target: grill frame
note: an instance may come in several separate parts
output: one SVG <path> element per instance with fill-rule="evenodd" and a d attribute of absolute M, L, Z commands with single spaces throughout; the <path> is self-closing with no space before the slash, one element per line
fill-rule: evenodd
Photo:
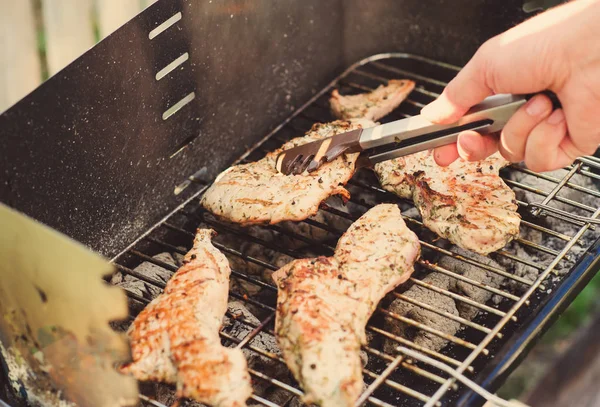
<path fill-rule="evenodd" d="M 598 237 L 569 272 L 558 284 L 554 285 L 552 293 L 543 298 L 544 303 L 536 306 L 537 312 L 530 314 L 528 319 L 504 344 L 488 369 L 480 370 L 476 376 L 477 382 L 493 392 L 524 356 L 537 339 L 551 324 L 595 273 L 600 262 L 600 237 Z M 293 119 L 306 117 L 307 110 L 330 92 L 339 83 L 359 69 L 369 64 L 392 58 L 411 60 L 445 69 L 451 72 L 457 72 L 459 67 L 404 53 L 380 54 L 364 59 L 353 65 L 312 98 L 243 155 L 237 162 L 244 162 L 258 153 L 270 150 L 266 145 L 271 141 L 275 141 L 279 144 L 286 140 L 278 137 L 279 132 L 289 126 L 297 136 L 303 129 L 294 127 Z M 510 310 L 500 311 L 503 323 L 499 323 L 485 331 L 485 338 L 476 345 L 462 344 L 472 348 L 465 362 L 459 363 L 456 370 L 469 372 L 470 360 L 476 361 L 478 357 L 512 318 L 538 289 L 551 273 L 553 268 L 568 252 L 571 246 L 577 242 L 578 238 L 566 243 L 565 250 L 557 255 L 548 267 L 544 268 L 525 294 L 515 299 L 514 294 L 505 293 L 515 304 Z M 194 218 L 196 214 L 187 212 L 189 205 L 197 205 L 198 199 L 210 184 L 192 175 L 181 188 L 198 189 L 182 204 L 112 260 L 120 271 L 130 274 L 134 271 L 121 264 L 124 257 L 131 255 L 145 261 L 149 261 L 172 271 L 177 270 L 172 266 L 162 265 L 135 248 L 137 244 L 149 238 L 152 233 L 163 226 L 174 231 L 181 228 L 168 222 L 183 213 L 185 217 Z M 577 161 L 546 197 L 548 201 L 537 208 L 551 210 L 552 206 L 546 205 L 557 199 L 559 191 L 568 184 L 571 176 L 580 171 L 584 164 L 593 165 L 600 169 L 600 161 L 593 158 L 586 158 Z M 482 400 L 468 390 L 451 394 L 450 401 L 462 406 L 482 404 Z M 550 214 L 551 215 L 580 226 L 580 236 L 593 226 L 592 222 L 583 222 L 579 219 L 572 218 L 567 214 Z M 424 81 L 443 87 L 445 82 L 414 73 L 397 71 L 395 77 L 402 78 L 402 73 L 408 78 Z M 430 399 L 428 405 L 434 405 L 455 382 L 449 378 L 441 382 L 438 390 Z M 272 322 L 272 314 L 239 343 L 245 347 L 251 339 Z M 419 397 L 412 389 L 403 387 L 398 383 L 392 382 L 391 386 L 413 396 Z M 370 396 L 369 401 L 374 405 L 392 405 Z M 437 266 L 421 261 L 420 265 L 431 270 L 440 271 Z M 259 396 L 254 396 L 254 401 L 273 406 Z M 522 244 L 541 250 L 543 246 L 536 248 L 534 242 L 522 241 Z M 436 96 L 426 89 L 416 90 L 430 97 Z M 408 104 L 418 109 L 420 103 L 409 99 Z M 231 275 L 236 278 L 248 279 L 236 271 Z M 389 382 L 385 377 L 375 374 L 374 379 Z M 193 234 L 188 230 L 184 233 L 180 229 L 179 233 L 187 234 L 190 241 Z M 519 188 L 519 182 L 511 181 L 508 185 Z M 385 360 L 394 364 L 394 358 L 388 358 L 378 355 Z M 379 193 L 379 189 L 372 185 L 366 187 Z M 216 230 L 223 230 L 226 226 L 217 224 Z M 600 209 L 596 209 L 593 217 L 597 218 L 600 213 Z M 274 290 L 274 284 L 267 282 L 268 289 Z M 486 305 L 483 309 L 493 313 L 493 309 Z M 412 277 L 413 284 L 419 284 L 420 280 Z M 416 221 L 406 222 L 414 228 Z M 360 187 L 354 180 L 349 185 Z M 377 355 L 376 350 L 370 349 L 370 354 Z M 260 372 L 253 372 L 253 376 L 261 376 Z M 291 387 L 286 390 L 299 394 Z M 227 248 L 216 246 L 227 253 Z M 546 253 L 554 255 L 548 247 Z M 282 231 L 276 225 L 272 229 Z M 511 253 L 505 252 L 505 256 L 510 257 Z M 446 376 L 439 374 L 438 379 Z M 520 206 L 527 205 L 520 201 Z"/>

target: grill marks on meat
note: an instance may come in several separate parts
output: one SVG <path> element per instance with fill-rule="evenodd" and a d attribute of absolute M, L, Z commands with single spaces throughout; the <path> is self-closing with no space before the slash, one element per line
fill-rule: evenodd
<path fill-rule="evenodd" d="M 122 372 L 131 374 L 141 381 L 152 380 L 177 384 L 177 396 L 190 398 L 217 407 L 237 407 L 246 406 L 246 401 L 252 392 L 246 361 L 241 350 L 222 347 L 219 337 L 219 331 L 227 306 L 230 267 L 225 256 L 211 245 L 212 230 L 198 229 L 193 248 L 186 254 L 183 265 L 168 282 L 163 293 L 152 301 L 135 319 L 128 332 L 131 343 L 133 362 L 120 368 Z"/>
<path fill-rule="evenodd" d="M 498 153 L 479 162 L 470 162 L 459 159 L 447 167 L 441 167 L 436 164 L 430 151 L 426 151 L 380 163 L 374 167 L 383 188 L 401 197 L 412 199 L 422 215 L 424 225 L 442 237 L 463 248 L 481 254 L 488 254 L 503 247 L 519 234 L 520 217 L 517 211 L 517 205 L 514 192 L 505 184 L 499 175 L 500 169 L 508 164 Z"/>
<path fill-rule="evenodd" d="M 344 155 L 324 165 L 314 172 L 297 175 L 285 175 L 276 171 L 276 158 L 282 151 L 330 136 L 360 128 L 372 127 L 376 124 L 363 118 L 350 121 L 339 121 L 323 124 L 315 124 L 305 136 L 296 138 L 286 143 L 279 149 L 267 154 L 264 158 L 256 162 L 231 167 L 219 175 L 212 186 L 205 193 L 201 202 L 204 207 L 215 215 L 236 223 L 247 224 L 273 224 L 284 221 L 298 221 L 303 220 L 317 213 L 320 203 L 332 195 L 340 195 L 349 200 L 349 192 L 343 187 L 353 175 L 358 154 Z"/>
<path fill-rule="evenodd" d="M 333 91 L 330 101 L 330 105 L 333 115 L 341 119 L 364 118 L 371 120 L 376 121 L 388 114 L 402 103 L 408 96 L 415 86 L 415 82 L 410 80 L 390 80 L 387 85 L 381 85 L 372 92 L 355 95 L 341 96 L 337 90 Z"/>
<path fill-rule="evenodd" d="M 352 406 L 363 388 L 361 369 L 360 346 L 365 343 L 365 325 L 381 299 L 387 293 L 407 280 L 414 270 L 413 265 L 421 252 L 417 236 L 407 228 L 396 205 L 383 204 L 372 208 L 353 224 L 339 240 L 333 257 L 295 260 L 273 274 L 273 278 L 278 286 L 276 325 L 276 335 L 286 363 L 306 392 L 304 402 L 334 407 Z"/>

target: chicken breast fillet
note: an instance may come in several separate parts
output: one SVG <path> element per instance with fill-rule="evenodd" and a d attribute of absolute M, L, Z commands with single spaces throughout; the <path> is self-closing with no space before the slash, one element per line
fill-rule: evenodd
<path fill-rule="evenodd" d="M 131 344 L 133 361 L 121 368 L 122 372 L 130 374 L 142 381 L 150 380 L 177 384 L 177 397 L 187 397 L 217 407 L 244 407 L 252 392 L 250 377 L 242 350 L 223 347 L 220 342 L 219 331 L 227 306 L 230 269 L 226 257 L 211 244 L 211 237 L 214 232 L 208 229 L 198 229 L 193 247 L 186 255 L 183 265 L 169 280 L 163 293 L 156 298 L 136 317 L 128 332 Z"/>
<path fill-rule="evenodd" d="M 256 162 L 231 167 L 219 175 L 212 186 L 205 193 L 201 202 L 204 207 L 215 215 L 236 223 L 247 224 L 273 224 L 284 221 L 301 221 L 315 214 L 318 210 L 320 203 L 333 195 L 340 195 L 349 199 L 349 192 L 343 187 L 353 175 L 358 154 L 344 155 L 324 165 L 314 172 L 297 175 L 285 175 L 278 172 L 275 165 L 277 157 L 282 151 L 326 137 L 360 128 L 372 127 L 376 124 L 363 118 L 350 121 L 339 121 L 323 124 L 315 124 L 305 136 L 296 138 L 286 143 L 279 149 L 268 154 L 262 159 Z"/>
<path fill-rule="evenodd" d="M 436 164 L 430 150 L 376 164 L 375 169 L 383 188 L 404 198 L 412 199 L 420 212 L 425 226 L 460 247 L 485 255 L 502 248 L 510 241 L 519 235 L 520 218 L 514 192 L 506 185 L 499 175 L 500 169 L 509 163 L 498 153 L 478 162 L 470 162 L 459 159 L 447 167 L 441 167 Z"/>
<path fill-rule="evenodd" d="M 387 115 L 405 100 L 415 87 L 415 82 L 410 80 L 390 80 L 387 85 L 381 85 L 372 92 L 354 95 L 343 96 L 339 94 L 338 90 L 334 90 L 330 99 L 330 107 L 334 116 L 341 119 L 364 118 L 375 121 Z"/>
<path fill-rule="evenodd" d="M 286 363 L 305 391 L 304 402 L 329 407 L 353 406 L 363 388 L 361 368 L 360 348 L 365 342 L 365 326 L 380 300 L 390 291 L 407 280 L 414 270 L 413 265 L 421 252 L 417 236 L 407 228 L 396 205 L 382 204 L 371 209 L 355 222 L 339 240 L 333 257 L 295 260 L 274 273 L 273 277 L 278 287 L 276 322 L 276 335 Z"/>

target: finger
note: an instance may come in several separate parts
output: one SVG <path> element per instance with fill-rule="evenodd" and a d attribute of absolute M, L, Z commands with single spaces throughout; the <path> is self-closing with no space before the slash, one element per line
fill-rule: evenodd
<path fill-rule="evenodd" d="M 600 78 L 596 77 L 585 83 L 581 83 L 582 86 L 575 86 L 578 84 L 569 84 L 569 88 L 560 96 L 566 118 L 570 142 L 564 144 L 564 150 L 571 156 L 589 155 L 593 154 L 600 144 L 600 114 L 598 114 L 598 107 L 600 104 L 600 95 L 592 89 L 600 89 Z"/>
<path fill-rule="evenodd" d="M 530 133 L 536 126 L 550 115 L 553 107 L 551 100 L 546 96 L 541 94 L 533 97 L 514 114 L 507 123 L 501 132 L 500 141 L 498 148 L 503 157 L 511 162 L 520 162 L 524 160 L 527 138 Z"/>
<path fill-rule="evenodd" d="M 482 135 L 472 130 L 468 130 L 460 133 L 458 137 L 458 142 L 457 144 L 460 157 L 468 161 L 476 161 L 483 160 L 497 151 L 498 145 L 497 137 L 490 135 Z"/>
<path fill-rule="evenodd" d="M 492 95 L 493 91 L 487 86 L 483 69 L 485 65 L 485 48 L 481 47 L 467 64 L 457 75 L 454 79 L 450 81 L 440 96 L 434 101 L 422 108 L 421 114 L 431 121 L 437 123 L 453 123 L 463 116 L 470 107 L 480 102 L 488 96 Z"/>
<path fill-rule="evenodd" d="M 438 165 L 445 167 L 449 165 L 456 160 L 459 156 L 456 143 L 451 144 L 439 147 L 434 150 L 434 159 Z"/>
<path fill-rule="evenodd" d="M 566 121 L 564 113 L 562 109 L 557 109 L 546 119 L 540 123 L 532 130 L 527 139 L 525 155 L 525 163 L 528 168 L 536 172 L 542 172 L 554 170 L 561 168 L 572 163 L 576 157 L 568 154 L 561 146 L 568 137 Z"/>

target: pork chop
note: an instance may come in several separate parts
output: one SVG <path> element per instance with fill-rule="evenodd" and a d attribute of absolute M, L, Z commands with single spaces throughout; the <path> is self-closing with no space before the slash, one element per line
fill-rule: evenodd
<path fill-rule="evenodd" d="M 278 287 L 276 322 L 276 335 L 286 363 L 305 391 L 304 402 L 327 407 L 353 406 L 363 387 L 361 369 L 360 346 L 366 342 L 365 326 L 380 300 L 390 291 L 407 280 L 414 270 L 413 265 L 421 252 L 417 236 L 407 228 L 396 205 L 382 204 L 371 209 L 354 223 L 339 240 L 333 257 L 295 260 L 274 273 L 273 277 Z"/>
<path fill-rule="evenodd" d="M 460 247 L 484 255 L 500 249 L 519 235 L 520 218 L 514 192 L 506 185 L 499 175 L 500 169 L 509 163 L 498 153 L 478 162 L 469 162 L 460 158 L 446 168 L 437 165 L 430 150 L 376 164 L 375 169 L 383 188 L 403 198 L 412 199 L 420 212 L 425 226 Z"/>
<path fill-rule="evenodd" d="M 340 95 L 337 89 L 333 91 L 330 100 L 330 107 L 334 116 L 341 119 L 363 118 L 376 121 L 387 115 L 405 100 L 415 87 L 415 81 L 405 80 L 392 80 L 388 81 L 387 85 L 381 85 L 372 92 L 345 96 Z"/>
<path fill-rule="evenodd" d="M 277 157 L 282 151 L 326 137 L 360 128 L 372 127 L 376 124 L 363 118 L 350 121 L 340 120 L 327 124 L 318 123 L 304 136 L 293 139 L 256 162 L 233 166 L 221 173 L 202 198 L 201 203 L 205 208 L 217 216 L 233 222 L 247 225 L 254 224 L 273 224 L 284 221 L 301 221 L 315 214 L 321 202 L 333 195 L 340 195 L 348 199 L 350 193 L 343 187 L 353 175 L 358 153 L 343 155 L 313 172 L 296 175 L 285 175 L 278 172 L 275 165 Z"/>
<path fill-rule="evenodd" d="M 198 229 L 193 248 L 186 254 L 183 265 L 169 280 L 163 293 L 154 299 L 135 319 L 128 332 L 131 344 L 133 361 L 120 369 L 124 373 L 128 373 L 142 381 L 152 380 L 176 384 L 178 397 L 187 397 L 215 407 L 244 407 L 252 392 L 246 360 L 241 350 L 223 347 L 220 342 L 219 331 L 227 306 L 230 269 L 226 257 L 211 244 L 211 237 L 214 232 L 208 229 Z"/>

